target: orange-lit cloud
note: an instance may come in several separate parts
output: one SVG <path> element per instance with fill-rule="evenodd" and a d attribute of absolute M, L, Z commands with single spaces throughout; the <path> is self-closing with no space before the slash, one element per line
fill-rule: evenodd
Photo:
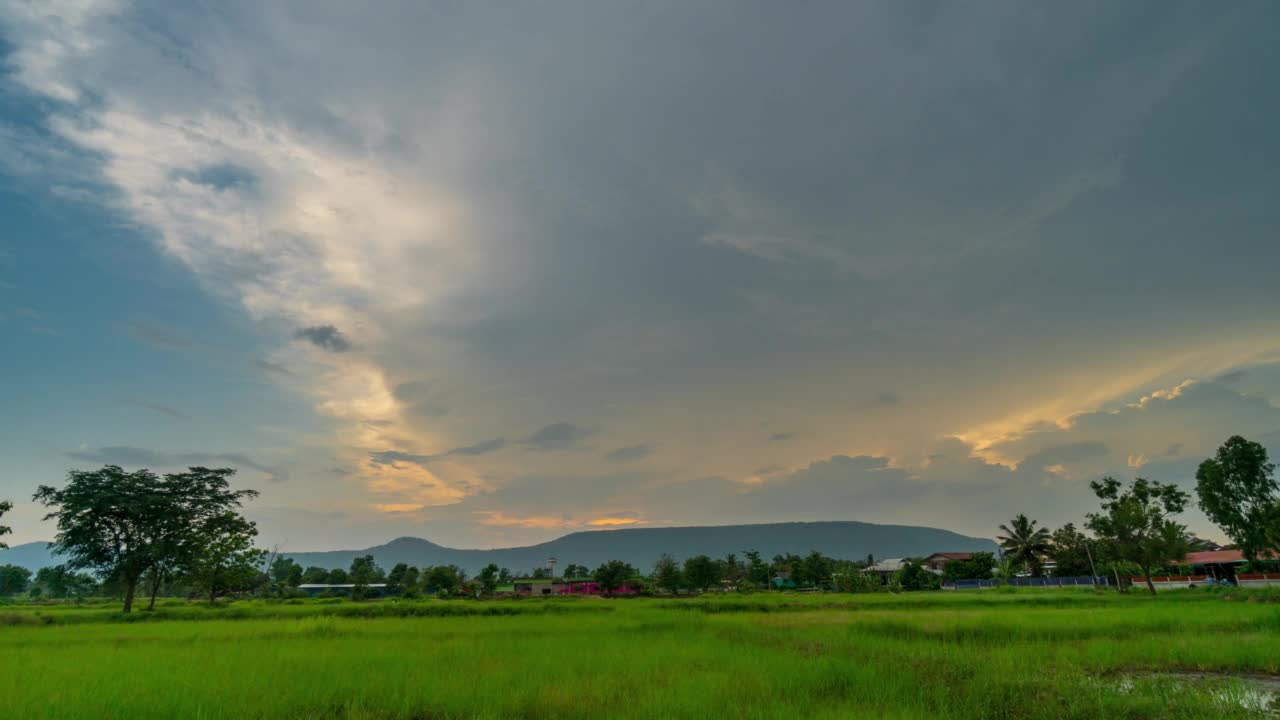
<path fill-rule="evenodd" d="M 591 526 L 622 526 L 636 524 L 642 521 L 632 517 L 602 517 L 591 520 L 587 523 Z"/>
<path fill-rule="evenodd" d="M 389 504 L 376 504 L 372 507 L 381 512 L 394 513 L 408 513 L 418 511 L 425 507 L 425 504 L 411 503 L 393 503 Z"/>
<path fill-rule="evenodd" d="M 482 525 L 500 527 L 516 527 L 542 529 L 554 529 L 575 526 L 574 521 L 552 516 L 513 516 L 500 512 L 476 512 L 483 518 L 478 521 Z"/>

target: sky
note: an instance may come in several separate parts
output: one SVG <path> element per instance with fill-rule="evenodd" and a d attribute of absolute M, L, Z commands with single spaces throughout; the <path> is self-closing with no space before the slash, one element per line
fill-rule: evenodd
<path fill-rule="evenodd" d="M 11 544 L 51 538 L 33 490 L 107 463 L 167 472 L 195 464 L 237 467 L 237 484 L 262 491 L 248 509 L 265 545 L 296 551 L 364 547 L 407 534 L 462 548 L 530 544 L 578 530 L 810 520 L 856 520 L 937 526 L 987 538 L 1019 511 L 1053 528 L 1097 508 L 1088 482 L 1109 474 L 1194 485 L 1195 466 L 1233 433 L 1280 451 L 1280 50 L 1273 38 L 1280 7 L 1264 0 L 1228 3 L 608 2 L 496 3 L 2 0 L 0 33 L 0 498 L 13 500 Z M 1182 518 L 1200 535 L 1222 537 L 1194 508 Z"/>

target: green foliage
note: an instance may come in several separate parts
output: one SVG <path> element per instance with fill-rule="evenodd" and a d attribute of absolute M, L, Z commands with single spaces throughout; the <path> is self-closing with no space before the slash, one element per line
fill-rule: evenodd
<path fill-rule="evenodd" d="M 383 582 L 386 577 L 384 572 L 376 563 L 372 555 L 366 555 L 353 558 L 348 575 L 349 582 L 354 585 L 352 593 L 353 598 L 360 599 L 367 595 L 369 585 Z"/>
<path fill-rule="evenodd" d="M 484 596 L 488 597 L 492 597 L 495 593 L 498 582 L 498 577 L 500 570 L 497 565 L 491 563 L 482 569 L 477 578 L 480 584 Z"/>
<path fill-rule="evenodd" d="M 1196 474 L 1199 507 L 1235 543 L 1247 560 L 1254 561 L 1275 554 L 1280 545 L 1280 489 L 1274 476 L 1275 465 L 1269 462 L 1267 451 L 1262 445 L 1239 436 L 1232 436 L 1218 449 L 1214 458 L 1207 459 L 1200 464 Z"/>
<path fill-rule="evenodd" d="M 459 568 L 451 565 L 435 566 L 424 570 L 423 585 L 426 593 L 439 595 L 447 597 L 453 595 L 461 588 L 464 578 Z"/>
<path fill-rule="evenodd" d="M 862 593 L 882 592 L 886 589 L 879 576 L 874 574 L 853 571 L 841 573 L 835 576 L 834 581 L 835 589 L 841 592 Z"/>
<path fill-rule="evenodd" d="M 19 595 L 27 591 L 32 572 L 24 567 L 8 564 L 0 566 L 0 597 L 9 597 Z"/>
<path fill-rule="evenodd" d="M 613 560 L 599 566 L 593 573 L 593 579 L 607 595 L 612 595 L 623 583 L 639 574 L 629 564 L 618 560 Z"/>
<path fill-rule="evenodd" d="M 224 592 L 243 590 L 252 586 L 258 574 L 259 564 L 263 562 L 265 552 L 252 548 L 253 539 L 257 533 L 252 524 L 233 512 L 220 517 L 220 522 L 207 523 L 200 531 L 204 534 L 201 551 L 186 558 L 183 565 L 185 571 L 184 576 L 194 589 L 204 593 L 212 604 Z"/>
<path fill-rule="evenodd" d="M 388 594 L 395 595 L 399 595 L 403 594 L 406 584 L 405 577 L 409 572 L 410 566 L 405 563 L 397 563 L 387 574 L 386 581 L 388 586 L 387 589 Z M 416 568 L 415 570 L 415 581 L 416 579 Z"/>
<path fill-rule="evenodd" d="M 287 587 L 295 587 L 303 582 L 303 568 L 293 559 L 278 555 L 272 562 L 269 572 L 272 580 L 279 585 Z"/>
<path fill-rule="evenodd" d="M 328 569 L 316 566 L 309 566 L 302 573 L 301 584 L 323 584 L 328 582 L 329 575 L 330 571 Z"/>
<path fill-rule="evenodd" d="M 999 529 L 1005 534 L 997 536 L 1001 548 L 1006 556 L 1011 558 L 1015 564 L 1030 571 L 1033 576 L 1041 576 L 1043 559 L 1050 549 L 1050 536 L 1047 528 L 1036 528 L 1037 522 L 1029 519 L 1025 514 L 1018 514 L 1009 525 L 1000 525 Z"/>
<path fill-rule="evenodd" d="M 1176 486 L 1137 478 L 1123 493 L 1121 482 L 1111 477 L 1089 483 L 1101 502 L 1102 513 L 1090 513 L 1085 526 L 1098 537 L 1101 552 L 1109 561 L 1124 561 L 1134 563 L 1146 578 L 1149 590 L 1154 595 L 1156 591 L 1150 580 L 1151 571 L 1173 561 L 1179 561 L 1185 557 L 1187 545 L 1186 528 L 1169 518 L 1184 511 L 1188 496 Z"/>
<path fill-rule="evenodd" d="M 35 575 L 34 584 L 42 589 L 42 594 L 47 597 L 56 599 L 85 597 L 93 594 L 97 589 L 98 585 L 90 575 L 72 572 L 64 565 L 40 568 Z"/>
<path fill-rule="evenodd" d="M 1075 577 L 1092 575 L 1093 571 L 1090 559 L 1090 539 L 1076 528 L 1073 523 L 1068 523 L 1052 533 L 1048 555 L 1055 563 L 1054 575 L 1061 577 Z"/>
<path fill-rule="evenodd" d="M 938 577 L 917 562 L 907 562 L 894 576 L 890 584 L 904 591 L 916 591 L 937 589 L 940 583 Z"/>
<path fill-rule="evenodd" d="M 92 569 L 102 576 L 119 579 L 125 589 L 124 612 L 130 612 L 139 580 L 149 570 L 155 578 L 153 591 L 165 577 L 179 572 L 217 584 L 213 579 L 222 569 L 246 559 L 258 560 L 244 544 L 256 534 L 253 524 L 243 519 L 238 511 L 244 500 L 258 496 L 255 490 L 231 491 L 229 481 L 235 470 L 198 467 L 160 477 L 146 469 L 130 472 L 110 464 L 96 471 L 71 471 L 64 489 L 40 485 L 33 499 L 52 509 L 45 519 L 57 520 L 56 553 L 67 555 L 70 569 Z"/>
<path fill-rule="evenodd" d="M 676 594 L 683 584 L 684 578 L 680 568 L 670 554 L 663 553 L 655 564 L 653 575 L 653 580 L 656 585 L 667 592 Z"/>
<path fill-rule="evenodd" d="M 0 518 L 2 518 L 5 513 L 12 510 L 12 503 L 8 501 L 0 501 Z M 0 537 L 11 533 L 11 527 L 0 525 Z M 8 546 L 2 541 L 0 541 L 0 549 L 6 549 Z"/>
<path fill-rule="evenodd" d="M 996 561 L 994 555 L 988 552 L 973 553 L 969 560 L 953 560 L 944 565 L 942 579 L 946 582 L 952 582 L 965 579 L 992 579 Z"/>
<path fill-rule="evenodd" d="M 759 552 L 753 549 L 745 552 L 744 556 L 746 559 L 746 577 L 747 581 L 756 587 L 765 587 L 769 584 L 770 576 L 770 568 L 768 563 L 764 560 Z"/>
<path fill-rule="evenodd" d="M 720 568 L 718 562 L 706 555 L 696 555 L 685 560 L 683 568 L 683 575 L 689 586 L 705 592 L 714 585 L 718 584 L 720 577 Z"/>
<path fill-rule="evenodd" d="M 737 589 L 739 585 L 746 577 L 746 567 L 744 563 L 738 560 L 736 553 L 728 553 L 725 558 L 719 561 L 720 577 L 720 581 L 732 588 Z"/>

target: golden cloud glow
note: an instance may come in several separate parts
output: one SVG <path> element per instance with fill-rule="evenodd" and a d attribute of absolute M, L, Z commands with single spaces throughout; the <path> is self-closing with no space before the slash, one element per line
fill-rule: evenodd
<path fill-rule="evenodd" d="M 390 504 L 376 504 L 372 507 L 380 512 L 393 513 L 406 513 L 415 512 L 424 508 L 425 504 L 411 503 L 394 503 Z"/>
<path fill-rule="evenodd" d="M 587 522 L 591 526 L 622 526 L 635 524 L 641 522 L 637 518 L 621 517 L 601 517 Z"/>
<path fill-rule="evenodd" d="M 478 522 L 482 525 L 497 527 L 515 527 L 541 529 L 554 529 L 574 526 L 578 523 L 558 517 L 550 516 L 510 516 L 500 512 L 476 512 L 483 518 Z"/>

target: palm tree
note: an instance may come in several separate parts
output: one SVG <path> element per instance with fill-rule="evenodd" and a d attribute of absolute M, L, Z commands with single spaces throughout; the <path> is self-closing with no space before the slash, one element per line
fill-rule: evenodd
<path fill-rule="evenodd" d="M 1036 528 L 1037 522 L 1029 519 L 1023 514 L 1018 514 L 1009 525 L 1000 525 L 999 529 L 1005 534 L 997 537 L 1001 548 L 1012 561 L 1029 569 L 1033 575 L 1039 575 L 1041 559 L 1050 550 L 1050 532 L 1045 528 Z"/>

